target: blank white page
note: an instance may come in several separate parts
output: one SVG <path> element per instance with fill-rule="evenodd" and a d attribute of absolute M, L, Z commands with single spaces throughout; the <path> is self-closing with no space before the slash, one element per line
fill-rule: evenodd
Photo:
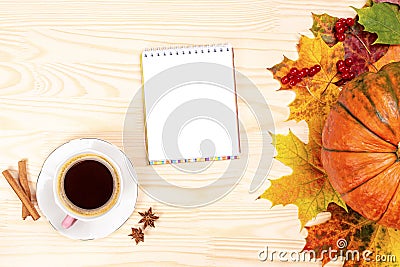
<path fill-rule="evenodd" d="M 235 87 L 235 76 L 232 45 L 225 45 L 201 46 L 190 47 L 146 50 L 142 54 L 142 67 L 144 99 L 145 105 L 146 141 L 149 164 L 159 164 L 202 161 L 232 159 L 236 158 L 240 155 L 239 130 L 237 112 L 237 99 Z"/>

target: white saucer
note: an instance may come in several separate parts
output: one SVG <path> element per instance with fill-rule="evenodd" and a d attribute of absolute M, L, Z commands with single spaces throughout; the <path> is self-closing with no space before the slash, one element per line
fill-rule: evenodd
<path fill-rule="evenodd" d="M 73 140 L 59 147 L 49 155 L 44 164 L 38 178 L 36 192 L 38 204 L 39 208 L 55 229 L 64 236 L 74 239 L 80 239 L 84 240 L 95 239 L 105 237 L 119 228 L 130 216 L 134 210 L 137 197 L 137 180 L 135 171 L 131 163 L 124 153 L 112 144 L 98 139 L 86 138 Z M 73 155 L 81 152 L 98 152 L 106 155 L 112 159 L 119 167 L 121 171 L 123 182 L 123 187 L 121 193 L 121 198 L 119 204 L 103 216 L 92 221 L 77 221 L 70 229 L 65 229 L 60 225 L 66 214 L 57 206 L 54 198 L 53 187 L 53 180 L 56 176 L 56 172 L 57 166 Z"/>

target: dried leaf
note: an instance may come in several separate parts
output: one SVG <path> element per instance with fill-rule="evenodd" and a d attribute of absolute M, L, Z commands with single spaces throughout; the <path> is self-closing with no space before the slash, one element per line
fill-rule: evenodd
<path fill-rule="evenodd" d="M 317 64 L 321 65 L 321 71 L 313 77 L 303 78 L 302 82 L 293 87 L 284 84 L 279 90 L 293 90 L 296 94 L 296 98 L 290 105 L 290 114 L 289 118 L 298 121 L 304 120 L 308 122 L 316 116 L 322 120 L 325 120 L 332 104 L 336 102 L 337 97 L 339 93 L 339 89 L 334 83 L 339 80 L 336 69 L 336 61 L 344 58 L 344 53 L 343 44 L 339 43 L 330 48 L 319 35 L 312 39 L 305 36 L 302 36 L 298 45 L 299 60 L 293 61 L 285 57 L 283 61 L 269 69 L 272 72 L 275 79 L 280 80 L 283 76 L 287 75 L 292 67 L 300 68 L 313 66 Z"/>
<path fill-rule="evenodd" d="M 368 71 L 370 66 L 382 57 L 388 51 L 389 47 L 388 45 L 377 44 L 373 44 L 377 38 L 376 34 L 364 31 L 363 26 L 357 23 L 351 28 L 351 34 L 347 34 L 346 39 L 344 42 L 345 56 L 347 58 L 352 58 L 354 63 L 351 69 L 357 76 L 363 73 Z"/>
<path fill-rule="evenodd" d="M 323 265 L 330 261 L 332 257 L 341 255 L 348 257 L 343 267 L 358 266 L 383 266 L 400 266 L 394 260 L 393 256 L 398 260 L 400 256 L 400 231 L 382 226 L 361 216 L 361 215 L 349 208 L 347 212 L 341 207 L 331 202 L 327 209 L 332 215 L 331 219 L 324 223 L 314 226 L 308 228 L 308 234 L 304 251 L 315 251 L 316 257 L 323 256 L 322 261 Z M 323 253 L 323 251 L 328 251 L 330 247 L 331 250 L 337 250 L 336 254 L 329 257 L 329 253 Z M 368 257 L 363 259 L 363 254 Z M 386 259 L 385 263 L 382 259 Z"/>
<path fill-rule="evenodd" d="M 359 9 L 355 9 L 359 17 L 359 23 L 363 25 L 368 32 L 376 33 L 378 36 L 374 43 L 387 44 L 395 45 L 400 43 L 400 17 L 399 6 L 394 4 L 386 3 L 375 3 L 370 7 L 366 7 Z"/>
<path fill-rule="evenodd" d="M 369 66 L 369 70 L 372 72 L 377 72 L 377 70 L 379 70 L 384 66 L 387 64 L 394 62 L 399 62 L 400 60 L 400 45 L 394 45 L 390 46 L 386 54 L 382 57 L 375 63 L 374 64 Z"/>
<path fill-rule="evenodd" d="M 333 17 L 325 13 L 325 14 L 318 15 L 313 13 L 312 15 L 313 19 L 313 24 L 311 30 L 310 28 L 311 31 L 314 35 L 316 38 L 319 34 L 323 40 L 330 46 L 334 46 L 337 42 L 336 38 L 334 36 L 334 26 L 336 22 L 338 19 L 337 17 Z"/>
<path fill-rule="evenodd" d="M 275 158 L 293 169 L 293 174 L 286 176 L 272 182 L 271 187 L 264 192 L 260 197 L 271 201 L 273 205 L 282 204 L 297 204 L 299 211 L 299 218 L 303 226 L 319 213 L 326 210 L 330 202 L 337 202 L 340 206 L 345 207 L 344 202 L 331 185 L 329 181 L 326 173 L 322 167 L 320 159 L 321 141 L 321 130 L 322 124 L 320 123 L 319 127 L 313 127 L 310 131 L 309 143 L 305 144 L 300 140 L 290 131 L 288 135 L 272 135 L 273 139 L 273 143 L 277 150 L 278 154 Z M 315 121 L 317 123 L 322 121 Z"/>

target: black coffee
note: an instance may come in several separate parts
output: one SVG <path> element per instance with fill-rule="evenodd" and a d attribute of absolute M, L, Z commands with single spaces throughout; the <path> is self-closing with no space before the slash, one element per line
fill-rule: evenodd
<path fill-rule="evenodd" d="M 112 195 L 114 186 L 113 177 L 108 168 L 98 161 L 92 160 L 85 160 L 73 165 L 67 172 L 64 179 L 64 188 L 66 196 L 73 204 L 83 209 L 95 209 L 100 207 L 108 201 Z"/>

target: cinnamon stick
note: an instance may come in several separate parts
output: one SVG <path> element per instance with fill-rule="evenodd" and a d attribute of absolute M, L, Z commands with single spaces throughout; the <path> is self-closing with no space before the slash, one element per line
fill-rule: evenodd
<path fill-rule="evenodd" d="M 34 221 L 40 218 L 40 216 L 34 206 L 28 198 L 27 196 L 21 187 L 17 182 L 12 176 L 10 172 L 7 170 L 1 172 L 17 195 L 21 201 L 25 206 L 31 215 Z"/>
<path fill-rule="evenodd" d="M 27 175 L 26 160 L 22 160 L 18 162 L 19 177 L 19 181 L 22 188 L 26 194 L 29 200 L 31 201 L 31 194 L 28 181 Z M 30 214 L 28 210 L 25 205 L 22 205 L 22 217 L 24 221 Z"/>

